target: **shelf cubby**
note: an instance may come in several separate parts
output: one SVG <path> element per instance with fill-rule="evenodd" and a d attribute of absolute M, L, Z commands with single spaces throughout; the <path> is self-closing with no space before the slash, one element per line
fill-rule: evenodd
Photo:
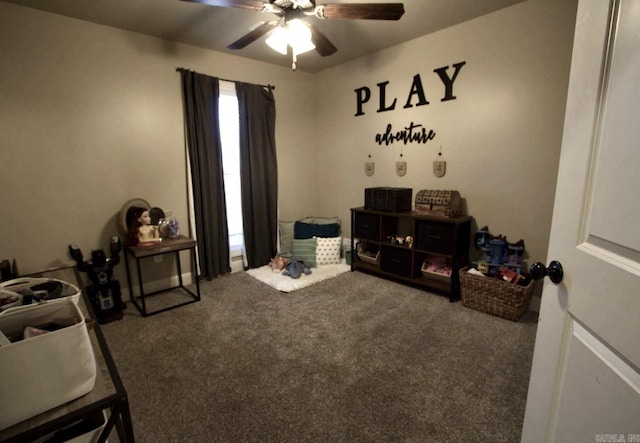
<path fill-rule="evenodd" d="M 460 298 L 458 270 L 468 265 L 469 261 L 470 233 L 471 217 L 463 216 L 449 218 L 424 214 L 412 211 L 402 212 L 388 212 L 354 207 L 351 211 L 351 225 L 352 251 L 357 241 L 357 251 L 376 251 L 375 261 L 365 257 L 365 261 L 357 258 L 351 262 L 352 271 L 362 271 L 447 295 L 452 302 Z M 446 263 L 451 269 L 450 275 L 436 272 L 425 272 L 425 263 L 429 260 Z"/>

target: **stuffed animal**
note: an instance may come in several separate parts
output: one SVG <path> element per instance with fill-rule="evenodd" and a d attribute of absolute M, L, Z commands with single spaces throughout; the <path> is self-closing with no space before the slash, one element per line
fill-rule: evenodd
<path fill-rule="evenodd" d="M 307 275 L 311 274 L 311 270 L 309 265 L 303 261 L 299 260 L 295 257 L 292 257 L 289 263 L 286 267 L 282 274 L 290 277 L 296 279 L 300 277 L 303 273 Z"/>
<path fill-rule="evenodd" d="M 290 262 L 290 258 L 289 257 L 285 257 L 281 255 L 276 255 L 275 257 L 271 259 L 270 264 L 271 267 L 273 272 L 279 272 L 283 270 L 289 263 Z"/>

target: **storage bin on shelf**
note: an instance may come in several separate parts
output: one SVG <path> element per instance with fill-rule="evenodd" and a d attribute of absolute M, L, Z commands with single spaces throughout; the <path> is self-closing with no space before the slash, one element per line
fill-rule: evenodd
<path fill-rule="evenodd" d="M 461 296 L 462 302 L 465 307 L 513 321 L 518 321 L 528 309 L 536 282 L 532 279 L 526 287 L 500 280 L 496 278 L 481 276 L 468 273 L 468 267 L 463 267 L 459 272 Z"/>
<path fill-rule="evenodd" d="M 41 303 L 5 310 L 0 316 L 0 329 L 9 342 L 0 346 L 0 408 L 3 412 L 0 416 L 0 430 L 86 394 L 93 389 L 96 377 L 96 364 L 84 317 L 71 296 L 54 302 Z M 51 331 L 29 338 L 21 339 L 28 327 Z"/>
<path fill-rule="evenodd" d="M 358 259 L 363 262 L 375 265 L 379 265 L 380 261 L 380 250 L 379 246 L 366 242 L 358 243 L 357 252 Z"/>
<path fill-rule="evenodd" d="M 367 263 L 377 265 L 379 264 L 380 256 L 380 252 L 378 251 L 374 253 L 358 250 L 357 254 L 359 259 L 360 260 Z"/>
<path fill-rule="evenodd" d="M 427 255 L 421 267 L 421 272 L 425 277 L 438 279 L 444 281 L 449 281 L 452 272 L 451 261 L 448 257 L 433 255 Z"/>
<path fill-rule="evenodd" d="M 423 213 L 433 215 L 448 217 L 455 217 L 461 214 L 462 204 L 460 193 L 454 190 L 421 190 L 416 194 L 415 203 L 415 211 Z"/>

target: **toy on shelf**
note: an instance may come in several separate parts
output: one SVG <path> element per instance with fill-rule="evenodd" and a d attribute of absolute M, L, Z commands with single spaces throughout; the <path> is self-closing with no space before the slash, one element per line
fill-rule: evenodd
<path fill-rule="evenodd" d="M 128 240 L 130 246 L 150 246 L 156 244 L 161 241 L 159 229 L 157 221 L 152 219 L 149 208 L 132 206 L 128 211 L 127 215 L 129 239 Z"/>

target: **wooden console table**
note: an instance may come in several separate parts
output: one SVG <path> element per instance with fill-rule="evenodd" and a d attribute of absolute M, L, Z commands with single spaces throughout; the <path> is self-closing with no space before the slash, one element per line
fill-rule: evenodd
<path fill-rule="evenodd" d="M 141 314 L 144 317 L 162 312 L 199 301 L 201 299 L 200 294 L 199 277 L 197 271 L 196 248 L 197 242 L 184 236 L 180 236 L 172 239 L 165 239 L 157 244 L 150 246 L 128 246 L 125 250 L 125 262 L 130 296 L 132 302 Z M 145 294 L 144 290 L 142 274 L 140 263 L 142 259 L 171 253 L 175 254 L 178 278 L 178 285 Z M 180 289 L 190 296 L 191 300 L 153 311 L 148 313 L 145 302 L 145 297 L 161 293 L 170 291 L 175 289 Z M 180 254 L 182 250 L 190 250 L 192 262 L 192 276 L 195 281 L 196 289 L 195 293 L 183 285 L 182 272 Z M 129 255 L 135 260 L 140 293 L 137 297 L 134 295 L 129 267 Z M 136 301 L 140 298 L 140 304 Z"/>

